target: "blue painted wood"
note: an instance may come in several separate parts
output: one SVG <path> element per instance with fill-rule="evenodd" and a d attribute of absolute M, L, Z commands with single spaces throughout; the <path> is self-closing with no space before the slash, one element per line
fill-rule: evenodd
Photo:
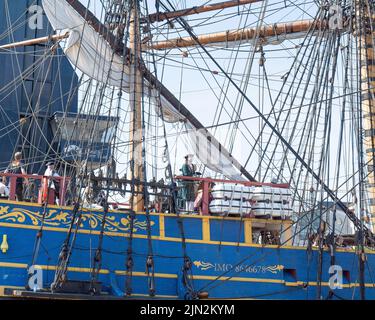
<path fill-rule="evenodd" d="M 282 248 L 240 245 L 236 243 L 220 245 L 215 242 L 197 242 L 202 229 L 201 219 L 185 217 L 183 221 L 187 237 L 187 252 L 192 262 L 193 281 L 195 289 L 209 292 L 210 297 L 223 298 L 239 298 L 243 297 L 267 299 L 315 299 L 318 258 L 318 253 L 315 249 L 309 254 L 305 248 L 295 247 Z M 40 221 L 40 207 L 5 203 L 0 203 L 0 236 L 7 233 L 9 250 L 6 254 L 0 254 L 0 286 L 24 286 L 26 281 L 26 266 L 30 263 L 36 234 Z M 155 267 L 156 294 L 183 297 L 183 293 L 179 292 L 179 288 L 183 288 L 180 278 L 183 261 L 181 242 L 174 223 L 166 223 L 166 234 L 174 235 L 174 239 L 166 240 L 159 237 L 159 215 L 151 215 Z M 128 241 L 128 216 L 124 213 L 110 213 L 103 244 L 103 257 L 102 268 L 104 272 L 99 278 L 110 293 L 115 295 L 125 291 L 125 276 Z M 85 218 L 81 227 L 86 232 L 78 234 L 70 265 L 75 269 L 68 272 L 69 280 L 89 280 L 91 261 L 98 242 L 99 221 L 101 212 L 85 212 Z M 66 228 L 70 221 L 70 209 L 58 210 L 52 207 L 47 215 L 40 252 L 37 263 L 45 268 L 56 265 L 59 252 L 66 235 Z M 145 273 L 148 250 L 147 233 L 145 227 L 145 215 L 136 215 L 133 244 L 134 269 L 132 287 L 134 294 L 148 294 L 147 277 Z M 347 299 L 359 299 L 358 276 L 358 259 L 354 251 L 337 253 L 336 262 L 345 270 L 344 285 L 354 286 L 334 291 L 338 296 Z M 323 257 L 323 298 L 327 297 L 328 289 L 330 257 L 327 250 Z M 370 267 L 375 264 L 375 254 L 367 254 L 368 262 L 365 275 L 366 283 L 370 286 L 373 276 Z M 44 284 L 47 289 L 53 280 L 54 270 L 44 270 Z M 238 226 L 231 220 L 222 220 L 225 229 L 234 233 Z M 375 287 L 366 287 L 366 295 L 368 299 L 375 299 Z M 219 231 L 211 227 L 211 238 L 219 240 Z M 173 217 L 165 216 L 165 220 L 176 221 Z M 211 219 L 211 223 L 215 224 L 216 219 Z"/>

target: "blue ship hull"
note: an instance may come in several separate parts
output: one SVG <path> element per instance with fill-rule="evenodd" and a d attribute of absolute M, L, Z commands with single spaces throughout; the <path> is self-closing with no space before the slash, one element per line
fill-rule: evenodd
<path fill-rule="evenodd" d="M 317 299 L 317 280 L 318 250 L 314 248 L 308 252 L 304 247 L 261 245 L 251 243 L 251 225 L 261 220 L 194 216 L 181 216 L 184 228 L 187 254 L 192 262 L 192 281 L 195 290 L 208 292 L 210 298 L 288 299 Z M 31 261 L 36 235 L 41 226 L 43 209 L 40 205 L 5 201 L 0 201 L 0 236 L 7 235 L 8 250 L 4 253 L 0 253 L 0 296 L 6 295 L 8 289 L 24 290 L 27 282 L 27 268 Z M 177 216 L 169 214 L 151 214 L 151 240 L 154 257 L 156 298 L 184 299 L 187 293 L 182 280 L 183 254 L 181 236 Z M 110 212 L 105 227 L 102 263 L 99 279 L 103 286 L 103 290 L 114 296 L 122 296 L 125 292 L 127 251 L 129 247 L 130 218 L 125 212 Z M 42 240 L 36 265 L 40 266 L 43 271 L 43 287 L 48 289 L 53 281 L 57 260 L 71 220 L 71 208 L 50 206 L 45 217 Z M 99 239 L 101 221 L 103 212 L 84 210 L 68 271 L 68 279 L 75 280 L 89 281 L 93 258 Z M 149 241 L 145 214 L 137 214 L 134 223 L 132 247 L 132 256 L 134 260 L 133 274 L 128 285 L 132 290 L 133 296 L 142 298 L 149 295 L 148 276 L 146 272 L 146 261 L 149 251 Z M 336 264 L 343 268 L 343 282 L 342 289 L 335 289 L 333 299 L 360 299 L 358 256 L 353 249 L 338 249 L 336 255 Z M 375 254 L 368 252 L 365 276 L 367 299 L 375 299 L 375 291 L 370 266 L 375 265 Z M 324 251 L 323 258 L 321 296 L 327 298 L 329 291 L 329 275 L 330 258 L 329 251 Z"/>

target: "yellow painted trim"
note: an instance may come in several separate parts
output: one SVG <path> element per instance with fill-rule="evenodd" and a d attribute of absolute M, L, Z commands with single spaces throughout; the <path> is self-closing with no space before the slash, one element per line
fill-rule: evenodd
<path fill-rule="evenodd" d="M 221 277 L 217 280 L 223 280 L 221 281 L 228 280 L 234 281 L 253 282 L 258 282 L 279 283 L 284 283 L 284 280 L 270 279 L 249 278 L 241 277 Z M 28 264 L 12 263 L 8 263 L 0 262 L 0 267 L 4 267 L 19 268 L 26 269 Z M 161 278 L 177 279 L 179 277 L 175 274 L 155 273 L 154 277 Z M 210 276 L 194 275 L 192 279 L 203 280 L 214 280 L 218 277 L 214 276 Z M 67 271 L 80 272 L 91 272 L 91 269 L 87 268 L 71 267 Z M 38 265 L 44 270 L 56 270 L 56 266 L 52 266 Z M 134 271 L 132 276 L 147 276 L 146 272 L 138 272 Z M 126 271 L 122 270 L 116 270 L 115 273 L 117 275 L 126 275 Z M 101 273 L 105 274 L 109 274 L 109 270 L 103 269 L 102 268 Z"/>
<path fill-rule="evenodd" d="M 252 222 L 250 221 L 244 221 L 244 242 L 248 244 L 252 244 Z"/>
<path fill-rule="evenodd" d="M 207 241 L 209 242 L 211 237 L 210 234 L 210 220 L 208 218 L 204 217 L 202 220 L 202 239 L 203 241 Z"/>
<path fill-rule="evenodd" d="M 6 288 L 13 289 L 24 289 L 24 287 L 12 286 L 0 286 L 0 297 L 2 297 L 6 296 L 5 294 L 5 290 Z"/>
<path fill-rule="evenodd" d="M 189 239 L 185 239 L 186 243 L 207 244 L 211 245 L 234 246 L 260 248 L 268 248 L 290 250 L 306 250 L 306 247 L 294 246 L 289 246 L 287 245 L 280 247 L 277 245 L 269 245 L 253 244 L 233 242 L 222 242 L 214 240 L 206 241 L 207 240 Z M 41 226 L 24 225 L 20 224 L 4 223 L 0 223 L 0 226 L 6 227 L 10 227 L 20 229 L 28 229 L 39 230 Z M 175 242 L 181 242 L 182 238 L 151 236 L 152 240 L 168 241 Z M 115 232 L 106 231 L 105 234 L 107 235 L 121 237 L 128 237 L 131 235 L 129 233 Z M 85 229 L 81 229 L 77 231 L 80 234 L 88 234 L 99 235 L 101 231 L 89 230 Z M 44 230 L 62 232 L 66 233 L 68 228 L 60 228 L 44 226 Z M 355 250 L 351 249 L 339 249 L 339 248 L 335 251 L 342 252 L 355 253 Z M 147 235 L 133 234 L 133 238 L 146 239 L 148 238 Z M 366 254 L 375 254 L 375 251 L 366 250 Z M 312 250 L 318 250 L 318 248 L 312 248 Z M 324 251 L 328 251 L 328 249 L 324 249 Z"/>
<path fill-rule="evenodd" d="M 164 216 L 160 216 L 159 219 L 159 236 L 162 238 L 166 237 L 165 236 L 165 223 Z"/>
<path fill-rule="evenodd" d="M 27 264 L 18 263 L 14 263 L 0 262 L 0 267 L 20 268 L 25 269 L 27 268 Z M 73 267 L 68 267 L 68 271 L 77 272 L 83 272 L 90 273 L 91 271 L 91 269 L 89 268 Z M 42 270 L 48 270 L 46 271 L 56 270 L 56 266 L 50 266 L 37 264 L 37 266 L 41 267 Z M 100 272 L 102 274 L 109 274 L 109 270 L 103 269 L 101 269 Z"/>
<path fill-rule="evenodd" d="M 291 222 L 284 224 L 282 227 L 282 233 L 283 231 L 281 238 L 283 239 L 281 240 L 283 243 L 286 239 L 287 240 L 286 245 L 288 246 L 292 246 L 293 239 L 292 230 L 292 223 Z"/>
<path fill-rule="evenodd" d="M 299 283 L 300 282 L 285 282 L 285 284 L 284 282 L 285 286 L 293 287 L 297 287 L 303 284 Z"/>
<path fill-rule="evenodd" d="M 202 240 L 198 239 L 186 239 L 186 243 L 196 243 L 214 245 L 218 244 L 228 246 L 235 246 L 261 248 L 270 248 L 292 250 L 306 250 L 305 247 L 286 245 L 280 247 L 277 245 L 266 245 L 254 244 L 246 241 L 244 242 L 225 242 L 215 241 L 208 239 L 207 233 L 203 233 L 204 237 Z M 165 217 L 171 217 L 172 214 L 165 214 L 153 213 L 149 215 L 159 217 L 159 225 L 160 236 L 151 236 L 151 239 L 156 240 L 170 241 L 177 242 L 182 242 L 181 238 L 169 237 L 165 237 Z M 249 218 L 243 218 L 246 230 L 246 224 L 256 222 L 271 224 L 276 224 L 289 225 L 291 222 L 287 220 L 273 220 Z M 1 222 L 0 226 L 23 229 L 29 229 L 38 230 L 40 226 L 21 224 L 7 223 Z M 185 216 L 181 215 L 182 219 L 192 218 L 193 219 L 202 219 L 202 222 L 212 219 L 218 219 L 222 220 L 222 217 L 206 216 Z M 104 233 L 111 236 L 124 237 L 129 237 L 130 233 L 107 231 Z M 44 229 L 49 231 L 66 232 L 68 227 L 63 228 L 45 226 Z M 99 235 L 100 231 L 81 229 L 77 233 Z M 343 249 L 337 248 L 336 252 L 346 252 L 355 253 L 355 249 Z M 147 239 L 147 235 L 138 234 L 134 234 L 133 238 Z M 0 203 L 23 204 L 23 203 L 6 200 L 0 201 Z M 50 208 L 63 209 L 73 209 L 69 207 L 49 206 Z M 40 207 L 40 205 L 31 203 L 24 202 L 26 206 L 36 206 Z M 375 254 L 375 252 L 371 250 L 366 250 L 366 254 Z M 229 220 L 239 221 L 239 218 L 225 218 Z M 111 213 L 125 213 L 120 211 L 111 211 Z M 92 211 L 84 209 L 88 212 L 92 212 Z M 162 230 L 162 225 L 164 225 L 164 230 Z M 318 248 L 313 248 L 313 250 L 318 250 Z M 143 215 L 144 213 L 136 213 Z"/>
<path fill-rule="evenodd" d="M 175 274 L 157 273 L 155 273 L 154 276 L 158 278 L 164 278 L 173 279 L 177 279 L 179 275 Z M 135 276 L 147 277 L 147 274 L 144 272 L 138 272 L 134 271 L 133 270 L 132 275 Z M 127 273 L 126 271 L 118 270 L 116 270 L 115 273 L 117 275 L 126 275 Z"/>
<path fill-rule="evenodd" d="M 298 286 L 302 286 L 306 283 L 305 282 L 299 281 L 293 282 L 289 282 L 284 280 L 274 279 L 257 278 L 235 277 L 221 277 L 218 279 L 214 276 L 209 276 L 193 275 L 195 276 L 189 278 L 192 278 L 196 280 L 209 280 L 230 281 L 248 282 L 271 283 L 276 283 L 283 284 L 286 286 L 292 286 L 296 287 Z M 351 288 L 358 287 L 361 285 L 357 283 L 352 283 L 350 284 L 343 284 L 344 289 L 345 288 Z M 375 288 L 375 284 L 371 283 L 366 283 L 364 287 L 368 287 Z M 309 282 L 308 285 L 311 286 L 317 286 L 317 282 Z M 322 282 L 321 285 L 324 286 L 329 287 L 329 283 L 327 282 Z"/>
<path fill-rule="evenodd" d="M 25 269 L 27 268 L 27 264 L 16 263 L 0 262 L 0 267 L 20 268 Z M 68 271 L 77 272 L 84 272 L 88 273 L 92 272 L 90 268 L 72 267 L 68 267 Z M 171 278 L 176 279 L 179 277 L 175 274 L 159 273 L 155 273 L 154 275 L 155 277 L 164 278 Z M 56 270 L 56 266 L 37 265 L 39 266 L 44 270 Z M 146 276 L 148 275 L 144 272 L 138 272 L 134 271 L 132 274 L 135 276 Z M 114 273 L 117 275 L 125 275 L 126 271 L 119 270 L 115 270 Z M 109 270 L 105 269 L 101 269 L 100 272 L 102 274 L 110 274 Z"/>
<path fill-rule="evenodd" d="M 10 227 L 20 229 L 28 229 L 39 230 L 41 226 L 26 225 L 7 223 L 0 223 L 0 226 L 6 227 Z M 61 228 L 45 226 L 44 225 L 43 230 L 62 232 L 66 233 L 68 228 Z M 115 232 L 106 231 L 105 234 L 107 235 L 123 237 L 129 236 L 129 233 Z M 84 229 L 80 229 L 79 228 L 78 233 L 99 235 L 101 231 L 90 230 Z M 137 235 L 138 237 L 143 238 L 147 238 L 147 236 L 145 235 Z"/>
<path fill-rule="evenodd" d="M 284 280 L 276 279 L 257 278 L 239 277 L 222 277 L 218 278 L 214 276 L 194 275 L 193 277 L 189 276 L 191 278 L 195 280 L 212 280 L 227 281 L 246 282 L 269 283 L 276 283 L 283 284 L 286 286 L 301 286 L 305 284 L 304 282 L 300 281 L 292 282 L 288 282 Z M 5 267 L 18 268 L 27 269 L 27 264 L 16 263 L 12 263 L 0 262 L 0 267 Z M 159 273 L 155 273 L 153 277 L 159 278 L 178 279 L 178 274 Z M 78 272 L 84 272 L 88 273 L 91 272 L 91 268 L 69 267 L 67 271 Z M 349 284 L 344 284 L 343 287 L 346 288 L 351 288 L 358 287 L 361 285 L 358 283 L 353 283 Z M 38 265 L 44 270 L 56 270 L 56 266 Z M 133 271 L 133 276 L 138 276 L 145 277 L 148 275 L 144 272 Z M 113 272 L 117 275 L 126 275 L 126 271 L 122 270 L 117 270 Z M 371 283 L 366 283 L 365 286 L 369 288 L 375 288 L 375 284 Z M 102 274 L 109 274 L 109 270 L 103 269 L 99 272 Z M 317 282 L 313 281 L 308 283 L 310 287 L 311 286 L 317 286 Z M 322 282 L 321 285 L 329 287 L 329 282 Z M 19 288 L 17 287 L 5 286 L 8 288 Z M 1 296 L 1 290 L 0 293 Z"/>
<path fill-rule="evenodd" d="M 225 220 L 241 221 L 254 221 L 262 223 L 273 224 L 284 224 L 286 220 L 274 220 L 251 218 L 246 218 L 226 217 Z M 8 200 L 1 200 L 0 203 L 16 205 L 28 206 L 41 208 L 42 206 L 41 204 L 28 202 L 20 202 Z M 205 219 L 222 220 L 224 217 L 214 216 L 188 215 L 180 215 L 180 218 L 185 219 Z M 149 213 L 150 216 L 155 216 L 172 217 L 176 218 L 178 215 L 171 213 Z M 53 205 L 48 205 L 49 209 L 73 210 L 73 207 Z M 104 209 L 94 209 L 82 208 L 82 211 L 87 212 L 102 212 Z M 118 210 L 110 210 L 110 213 L 127 214 L 126 212 Z M 137 212 L 136 215 L 146 215 L 146 212 Z"/>

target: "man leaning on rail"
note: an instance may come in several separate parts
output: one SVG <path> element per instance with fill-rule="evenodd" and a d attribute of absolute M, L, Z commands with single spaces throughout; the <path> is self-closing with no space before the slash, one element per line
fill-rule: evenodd
<path fill-rule="evenodd" d="M 20 152 L 16 152 L 14 156 L 14 159 L 5 171 L 4 173 L 17 174 L 21 174 L 25 175 L 27 174 L 23 164 L 21 161 L 22 157 L 22 153 Z M 27 184 L 29 179 L 25 178 L 17 178 L 16 181 L 16 186 L 15 190 L 16 200 L 19 201 L 23 201 L 23 183 Z M 6 178 L 4 175 L 3 179 L 3 183 L 6 184 Z M 11 190 L 11 182 L 10 180 L 8 188 Z"/>

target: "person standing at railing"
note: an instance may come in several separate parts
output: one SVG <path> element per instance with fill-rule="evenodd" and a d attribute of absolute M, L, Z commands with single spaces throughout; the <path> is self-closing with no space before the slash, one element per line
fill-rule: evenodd
<path fill-rule="evenodd" d="M 0 197 L 4 197 L 8 198 L 9 196 L 9 189 L 4 183 L 0 182 Z"/>
<path fill-rule="evenodd" d="M 58 180 L 52 178 L 55 177 L 60 177 L 60 176 L 55 170 L 55 166 L 54 162 L 48 162 L 47 164 L 47 168 L 44 174 L 45 177 L 52 177 L 44 182 L 47 183 L 47 195 L 46 195 L 48 198 L 48 195 L 53 194 L 54 203 L 56 203 L 56 198 L 58 199 L 59 197 L 60 185 Z M 46 186 L 44 186 L 45 190 Z"/>
<path fill-rule="evenodd" d="M 4 173 L 17 174 L 21 174 L 25 175 L 27 174 L 23 164 L 21 161 L 22 157 L 22 153 L 20 152 L 16 152 L 14 156 L 14 159 Z M 16 200 L 19 201 L 23 201 L 23 185 L 24 183 L 28 183 L 28 179 L 26 178 L 17 178 L 16 181 L 16 186 L 15 190 Z M 6 177 L 3 177 L 3 182 L 5 185 L 6 181 Z M 9 184 L 9 188 L 11 191 L 11 187 Z"/>
<path fill-rule="evenodd" d="M 194 181 L 192 181 L 184 180 L 183 182 L 182 180 L 181 198 L 185 203 L 185 210 L 192 213 L 194 208 L 195 192 L 195 188 Z M 182 175 L 192 177 L 197 174 L 196 173 L 196 166 L 192 163 L 193 157 L 194 156 L 190 154 L 185 156 L 185 162 L 180 171 L 182 171 Z"/>
<path fill-rule="evenodd" d="M 213 199 L 213 197 L 211 193 L 212 192 L 212 188 L 216 185 L 215 184 L 214 182 L 210 182 L 207 189 L 208 190 L 204 190 L 204 183 L 205 182 L 201 181 L 198 187 L 197 194 L 196 192 L 196 197 L 194 203 L 194 212 L 196 212 L 200 214 L 205 214 L 203 211 L 203 195 L 205 191 L 208 192 L 208 201 L 207 205 L 208 207 L 210 203 Z"/>

